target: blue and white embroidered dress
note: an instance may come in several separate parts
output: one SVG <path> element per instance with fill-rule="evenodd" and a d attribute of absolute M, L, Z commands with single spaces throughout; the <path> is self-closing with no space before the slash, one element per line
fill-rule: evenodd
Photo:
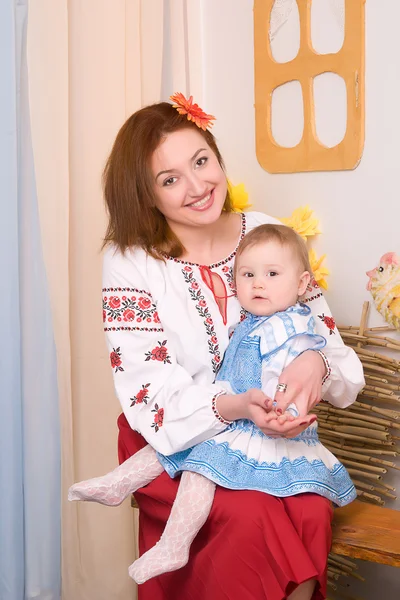
<path fill-rule="evenodd" d="M 294 439 L 267 436 L 249 420 L 238 420 L 210 439 L 184 451 L 167 456 L 158 454 L 161 464 L 172 478 L 184 470 L 196 472 L 226 488 L 256 490 L 280 497 L 309 492 L 317 493 L 329 499 L 339 506 L 345 505 L 356 498 L 356 490 L 344 466 L 319 442 L 316 422 Z M 226 351 L 222 365 L 216 379 L 230 393 L 242 393 L 251 388 L 261 388 L 269 397 L 274 398 L 279 376 L 283 369 L 302 352 L 309 349 L 319 350 L 325 346 L 327 340 L 315 332 L 315 321 L 308 306 L 297 304 L 284 311 L 268 317 L 247 316 L 236 328 Z M 294 414 L 299 414 L 294 404 L 289 407 Z"/>

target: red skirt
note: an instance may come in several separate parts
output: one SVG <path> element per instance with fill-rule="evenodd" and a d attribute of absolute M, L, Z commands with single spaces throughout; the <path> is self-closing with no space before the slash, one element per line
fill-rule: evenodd
<path fill-rule="evenodd" d="M 331 543 L 331 523 L 333 512 L 330 501 L 316 494 L 301 494 L 286 498 L 278 498 L 256 491 L 234 491 L 217 486 L 215 497 L 210 516 L 192 544 L 189 563 L 182 569 L 156 577 L 139 586 L 139 600 L 284 600 L 301 583 L 312 578 L 318 580 L 312 600 L 323 600 L 326 596 L 327 558 Z M 176 495 L 179 479 L 172 479 L 164 472 L 154 481 L 134 494 L 139 507 L 139 547 L 141 555 L 157 543 L 163 531 Z M 146 444 L 145 440 L 131 429 L 123 414 L 118 418 L 119 434 L 118 449 L 120 462 L 124 461 Z"/>

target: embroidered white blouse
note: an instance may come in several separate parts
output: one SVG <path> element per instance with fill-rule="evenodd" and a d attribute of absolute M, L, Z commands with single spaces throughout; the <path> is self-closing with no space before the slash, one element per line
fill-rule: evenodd
<path fill-rule="evenodd" d="M 221 276 L 228 293 L 226 320 L 222 316 L 211 289 L 202 281 L 200 265 L 168 257 L 163 261 L 152 258 L 139 248 L 128 250 L 123 254 L 112 246 L 105 251 L 103 269 L 103 317 L 116 393 L 128 421 L 132 428 L 140 433 L 155 450 L 166 455 L 181 451 L 210 438 L 227 427 L 213 413 L 212 402 L 215 395 L 224 389 L 221 384 L 213 381 L 229 341 L 229 329 L 240 321 L 243 312 L 234 293 L 233 264 L 236 251 L 223 260 L 207 267 Z M 328 340 L 324 352 L 330 364 L 331 372 L 323 387 L 323 398 L 336 406 L 344 408 L 353 402 L 364 383 L 362 366 L 354 351 L 344 345 L 323 295 L 315 282 L 311 282 L 301 301 L 309 304 L 316 323 L 317 331 Z M 257 212 L 250 212 L 242 214 L 242 229 L 240 239 L 253 228 L 263 223 L 277 223 L 276 219 Z"/>

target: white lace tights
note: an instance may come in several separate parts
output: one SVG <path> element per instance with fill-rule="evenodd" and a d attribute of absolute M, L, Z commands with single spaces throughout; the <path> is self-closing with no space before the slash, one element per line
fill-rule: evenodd
<path fill-rule="evenodd" d="M 215 484 L 197 473 L 183 472 L 177 495 L 164 531 L 158 543 L 132 564 L 129 568 L 129 574 L 139 584 L 163 573 L 179 569 L 188 563 L 190 546 L 209 515 L 214 498 Z M 156 452 L 148 445 L 105 476 L 95 478 L 74 484 L 69 490 L 68 499 L 73 500 L 95 501 L 105 505 L 117 506 L 127 497 L 138 489 L 148 484 L 164 471 L 157 457 Z"/>
<path fill-rule="evenodd" d="M 149 579 L 163 573 L 176 570 L 187 564 L 189 557 L 190 546 L 199 531 L 204 524 L 210 512 L 214 497 L 215 489 L 215 484 L 197 473 L 183 472 L 177 495 L 164 531 L 159 542 L 136 561 L 129 568 L 129 574 L 138 584 L 143 583 Z"/>
<path fill-rule="evenodd" d="M 157 458 L 156 452 L 149 444 L 132 456 L 114 470 L 103 476 L 83 481 L 75 484 L 69 489 L 68 498 L 71 501 L 76 500 L 93 501 L 110 506 L 116 506 L 122 503 L 123 500 L 138 489 L 145 486 L 152 481 L 163 472 L 163 468 Z"/>

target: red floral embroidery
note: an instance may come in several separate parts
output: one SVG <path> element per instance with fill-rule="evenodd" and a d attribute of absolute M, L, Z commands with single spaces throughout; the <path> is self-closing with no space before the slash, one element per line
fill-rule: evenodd
<path fill-rule="evenodd" d="M 119 327 L 106 327 L 105 326 L 104 331 L 136 331 L 157 332 L 163 332 L 163 328 L 161 326 L 160 328 L 148 327 L 138 326 L 140 327 L 117 326 Z"/>
<path fill-rule="evenodd" d="M 218 341 L 215 332 L 214 324 L 206 302 L 199 285 L 195 279 L 193 273 L 193 269 L 189 266 L 185 266 L 182 270 L 185 281 L 188 285 L 189 292 L 192 299 L 196 304 L 196 308 L 199 314 L 203 319 L 207 334 L 209 337 L 208 341 L 209 351 L 212 356 L 212 366 L 214 374 L 218 369 L 221 362 L 221 358 Z"/>
<path fill-rule="evenodd" d="M 241 306 L 240 315 L 240 322 L 242 322 L 247 317 L 249 313 L 242 307 Z"/>
<path fill-rule="evenodd" d="M 150 351 L 145 354 L 146 357 L 144 361 L 155 360 L 165 363 L 164 364 L 168 363 L 171 364 L 170 356 L 168 355 L 168 351 L 166 346 L 167 340 L 157 342 L 159 345 L 154 348 Z"/>
<path fill-rule="evenodd" d="M 314 277 L 313 276 L 307 286 L 307 291 L 310 292 L 314 291 L 315 289 L 319 289 L 319 286 Z"/>
<path fill-rule="evenodd" d="M 131 308 L 127 308 L 123 313 L 123 320 L 126 321 L 133 321 L 135 318 L 135 313 Z"/>
<path fill-rule="evenodd" d="M 229 287 L 231 291 L 235 296 L 236 294 L 236 288 L 234 279 L 233 274 L 233 267 L 224 266 L 222 270 L 225 275 Z"/>
<path fill-rule="evenodd" d="M 328 327 L 330 335 L 335 333 L 334 328 L 335 330 L 336 324 L 334 318 L 329 316 L 325 316 L 323 313 L 322 315 L 318 315 L 318 316 L 327 327 Z"/>
<path fill-rule="evenodd" d="M 138 303 L 139 307 L 144 310 L 148 309 L 151 305 L 151 301 L 149 298 L 141 297 L 140 296 Z"/>
<path fill-rule="evenodd" d="M 150 383 L 145 383 L 147 384 L 142 384 L 142 387 L 133 398 L 130 398 L 131 403 L 131 407 L 142 403 L 147 404 L 147 403 L 149 399 L 149 395 L 148 397 Z"/>
<path fill-rule="evenodd" d="M 109 327 L 105 331 L 116 330 L 133 330 L 140 329 L 148 331 L 162 331 L 162 328 L 149 326 L 148 324 L 160 324 L 160 320 L 157 312 L 155 303 L 152 302 L 151 295 L 146 291 L 133 288 L 105 288 L 102 292 L 109 293 L 113 293 L 109 296 L 103 295 L 103 322 L 107 321 L 111 323 L 116 321 L 122 324 L 116 329 Z M 129 324 L 133 322 L 146 324 L 146 327 L 131 327 L 123 326 L 123 323 Z"/>
<path fill-rule="evenodd" d="M 120 347 L 117 348 L 113 348 L 113 350 L 110 354 L 110 359 L 111 365 L 114 370 L 115 367 L 115 374 L 119 371 L 124 371 L 124 368 L 121 366 L 122 364 L 121 356 Z"/>
<path fill-rule="evenodd" d="M 161 427 L 163 426 L 164 412 L 164 408 L 159 408 L 157 402 L 154 406 L 154 408 L 151 412 L 157 413 L 154 416 L 154 421 L 151 426 L 155 429 L 155 432 L 158 432 Z"/>
<path fill-rule="evenodd" d="M 316 278 L 312 278 L 307 286 L 305 294 L 299 299 L 303 303 L 308 303 L 317 299 L 323 296 L 323 295 L 315 279 Z"/>
<path fill-rule="evenodd" d="M 109 304 L 110 308 L 114 309 L 118 309 L 120 306 L 120 304 L 121 302 L 119 298 L 115 296 L 111 296 L 109 299 Z"/>

